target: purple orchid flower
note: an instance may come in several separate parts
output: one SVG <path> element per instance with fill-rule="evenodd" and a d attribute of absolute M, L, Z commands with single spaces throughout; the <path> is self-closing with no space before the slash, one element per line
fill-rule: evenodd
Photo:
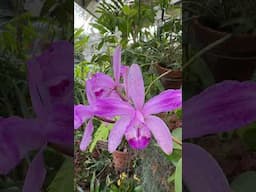
<path fill-rule="evenodd" d="M 40 191 L 46 175 L 46 170 L 44 166 L 43 151 L 46 145 L 52 143 L 66 150 L 67 149 L 73 152 L 73 132 L 71 128 L 73 119 L 72 113 L 73 103 L 72 94 L 73 86 L 73 75 L 71 70 L 69 70 L 73 62 L 73 45 L 65 41 L 59 41 L 52 44 L 45 52 L 28 63 L 28 81 L 33 108 L 37 117 L 33 119 L 24 119 L 15 117 L 5 118 L 0 118 L 0 174 L 7 174 L 32 150 L 39 150 L 30 164 L 23 188 L 24 192 Z M 62 64 L 61 70 L 58 66 Z"/>
<path fill-rule="evenodd" d="M 92 117 L 98 116 L 104 118 L 110 118 L 114 117 L 109 115 L 102 112 L 100 105 L 96 108 L 98 100 L 105 99 L 111 100 L 112 99 L 117 100 L 121 100 L 119 90 L 121 93 L 124 86 L 120 83 L 121 76 L 126 80 L 127 74 L 127 67 L 121 66 L 121 48 L 117 47 L 114 52 L 112 63 L 113 63 L 114 80 L 109 76 L 103 73 L 98 73 L 94 74 L 91 78 L 86 81 L 86 94 L 88 102 L 88 105 L 83 105 L 81 104 L 74 106 L 74 129 L 78 129 L 83 124 L 88 121 L 86 124 L 85 130 L 80 144 L 80 148 L 82 151 L 86 150 L 92 139 L 92 135 L 94 128 L 92 122 Z"/>
<path fill-rule="evenodd" d="M 161 112 L 165 112 L 177 109 L 177 108 L 181 107 L 181 90 L 167 90 L 149 100 L 148 102 L 144 103 L 145 101 L 144 83 L 142 73 L 139 66 L 137 64 L 133 64 L 129 69 L 127 87 L 132 104 L 116 101 L 116 103 L 111 103 L 111 105 L 116 107 L 115 109 L 111 108 L 108 102 L 104 102 L 100 103 L 103 110 L 110 110 L 114 113 L 118 107 L 123 109 L 118 115 L 120 115 L 120 119 L 116 123 L 110 133 L 108 141 L 109 141 L 108 151 L 113 153 L 121 142 L 123 135 L 125 135 L 126 139 L 131 147 L 135 149 L 144 149 L 149 144 L 151 137 L 151 132 L 157 141 L 157 142 L 164 152 L 168 154 L 172 153 L 172 141 L 171 134 L 168 127 L 161 119 L 153 115 Z"/>
<path fill-rule="evenodd" d="M 194 138 L 210 134 L 214 134 L 226 131 L 231 131 L 237 129 L 256 121 L 256 104 L 255 100 L 256 94 L 256 83 L 252 82 L 224 81 L 208 88 L 198 95 L 193 97 L 184 103 L 183 107 L 184 107 L 183 117 L 184 121 L 183 126 L 183 139 Z M 213 159 L 209 153 L 197 145 L 184 143 L 183 146 L 183 171 L 183 180 L 185 184 L 191 192 L 203 191 L 216 192 L 231 192 L 228 182 L 223 172 L 217 162 Z"/>

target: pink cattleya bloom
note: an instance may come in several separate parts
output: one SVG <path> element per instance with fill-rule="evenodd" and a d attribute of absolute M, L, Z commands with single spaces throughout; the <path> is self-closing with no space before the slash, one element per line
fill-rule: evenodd
<path fill-rule="evenodd" d="M 183 129 L 184 129 L 183 136 L 184 139 L 189 138 L 194 138 L 209 134 L 213 134 L 221 132 L 234 130 L 246 125 L 252 123 L 256 120 L 256 83 L 248 81 L 249 82 L 244 82 L 234 81 L 229 80 L 221 83 L 216 84 L 208 88 L 201 93 L 184 102 L 184 109 L 183 118 L 184 122 L 190 122 L 184 124 Z"/>
<path fill-rule="evenodd" d="M 183 169 L 183 183 L 189 191 L 195 192 L 199 191 L 216 192 L 231 192 L 231 190 L 227 179 L 221 168 L 218 164 L 216 160 L 205 150 L 199 146 L 194 144 L 188 143 L 184 143 L 183 146 L 183 165 L 182 163 Z"/>
<path fill-rule="evenodd" d="M 53 143 L 57 145 L 71 149 L 73 141 L 71 125 L 73 119 L 70 113 L 73 106 L 72 92 L 73 88 L 73 74 L 72 70 L 69 70 L 73 62 L 73 45 L 65 41 L 59 41 L 53 43 L 47 50 L 37 57 L 34 58 L 28 62 L 28 80 L 33 109 L 37 117 L 33 119 L 25 119 L 17 117 L 0 118 L 0 174 L 8 174 L 30 151 L 39 149 L 39 151 L 35 156 L 29 166 L 23 188 L 23 192 L 41 191 L 42 186 L 46 175 L 46 170 L 44 164 L 43 151 L 47 143 Z M 61 63 L 61 68 L 58 67 Z"/>
<path fill-rule="evenodd" d="M 123 136 L 125 135 L 126 139 L 131 147 L 135 149 L 144 149 L 149 144 L 151 137 L 151 132 L 157 141 L 157 142 L 164 152 L 168 154 L 172 153 L 172 140 L 170 131 L 166 124 L 158 117 L 153 115 L 161 112 L 165 112 L 176 109 L 181 107 L 181 90 L 167 90 L 149 100 L 148 102 L 144 103 L 145 96 L 144 87 L 144 83 L 142 75 L 140 68 L 137 64 L 133 64 L 129 69 L 127 87 L 132 104 L 116 101 L 116 103 L 110 103 L 117 108 L 112 108 L 113 116 L 119 105 L 119 113 L 120 119 L 116 123 L 110 133 L 109 138 L 109 147 L 108 145 L 109 152 L 114 152 L 119 144 L 120 144 Z M 108 103 L 101 102 L 102 110 L 109 109 Z"/>
<path fill-rule="evenodd" d="M 117 47 L 114 52 L 113 59 L 113 64 L 114 80 L 109 76 L 103 73 L 98 73 L 94 74 L 91 78 L 86 81 L 86 94 L 88 102 L 88 105 L 83 105 L 81 104 L 74 106 L 74 128 L 77 129 L 83 124 L 88 121 L 83 136 L 82 140 L 80 144 L 80 149 L 85 151 L 91 141 L 94 128 L 92 123 L 92 119 L 94 116 L 98 116 L 106 118 L 113 117 L 109 112 L 103 113 L 101 111 L 101 106 L 96 103 L 102 99 L 107 99 L 111 104 L 111 99 L 116 100 L 121 100 L 118 92 L 120 88 L 125 87 L 121 85 L 120 81 L 121 75 L 124 79 L 127 74 L 127 67 L 121 66 L 121 48 Z"/>

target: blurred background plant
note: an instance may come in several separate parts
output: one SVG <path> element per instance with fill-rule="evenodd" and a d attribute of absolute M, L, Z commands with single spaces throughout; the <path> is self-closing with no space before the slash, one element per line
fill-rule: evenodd
<path fill-rule="evenodd" d="M 9 1 L 2 1 L 0 5 L 0 84 L 1 88 L 0 95 L 0 116 L 5 117 L 14 116 L 18 116 L 26 118 L 31 118 L 35 116 L 32 106 L 28 88 L 27 75 L 27 63 L 29 59 L 41 53 L 55 40 L 66 40 L 71 41 L 73 38 L 73 2 L 64 0 L 60 2 L 56 0 L 35 1 L 23 0 L 11 0 Z M 68 182 L 73 176 L 73 164 L 70 158 L 48 147 L 44 152 L 45 162 L 47 166 L 47 178 L 44 183 L 43 190 L 54 191 L 61 186 L 69 190 Z M 21 161 L 19 165 L 7 175 L 0 175 L 0 189 L 4 191 L 21 191 L 25 177 L 27 173 L 29 163 L 36 153 L 32 151 L 25 160 Z M 63 175 L 67 175 L 64 179 Z"/>

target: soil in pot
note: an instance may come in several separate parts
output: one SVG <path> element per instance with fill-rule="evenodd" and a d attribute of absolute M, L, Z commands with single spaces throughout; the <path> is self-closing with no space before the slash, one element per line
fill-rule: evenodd
<path fill-rule="evenodd" d="M 217 83 L 225 80 L 236 80 L 243 81 L 251 79 L 255 70 L 256 64 L 256 35 L 244 34 L 239 35 L 234 35 L 230 38 L 210 50 L 202 56 L 203 60 L 205 61 L 212 73 Z M 192 41 L 192 47 L 193 47 L 199 50 L 224 37 L 231 33 L 229 33 L 218 31 L 203 24 L 200 20 L 195 18 L 192 23 L 191 27 Z"/>
<path fill-rule="evenodd" d="M 173 71 L 167 74 L 161 78 L 160 79 L 161 82 L 165 89 L 180 89 L 182 84 L 182 71 L 180 70 L 173 70 Z M 159 64 L 155 64 L 155 68 L 157 72 L 158 75 L 160 75 L 168 71 L 169 69 L 164 67 Z"/>

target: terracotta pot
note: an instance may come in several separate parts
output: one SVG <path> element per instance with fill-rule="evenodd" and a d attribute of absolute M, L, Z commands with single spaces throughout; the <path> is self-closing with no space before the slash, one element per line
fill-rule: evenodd
<path fill-rule="evenodd" d="M 181 88 L 182 82 L 182 71 L 180 70 L 175 70 L 177 71 L 173 71 L 167 74 L 161 78 L 160 79 L 161 82 L 165 89 L 177 89 Z M 160 75 L 168 71 L 170 69 L 161 66 L 162 65 L 158 64 L 159 63 L 155 64 L 155 68 L 156 70 L 158 75 Z"/>
<path fill-rule="evenodd" d="M 207 52 L 202 56 L 203 59 L 209 67 L 217 83 L 224 80 L 238 80 L 242 81 L 251 79 L 256 65 L 256 35 L 244 34 L 240 35 L 234 35 L 228 39 L 224 42 L 218 45 Z M 218 31 L 204 25 L 202 23 L 199 19 L 195 18 L 192 22 L 191 28 L 192 40 L 192 46 L 198 49 L 201 49 L 214 42 L 224 37 L 230 33 Z"/>
<path fill-rule="evenodd" d="M 113 161 L 115 170 L 120 172 L 126 170 L 129 166 L 132 159 L 131 158 L 131 154 L 128 152 L 116 151 L 112 153 L 113 157 Z"/>

